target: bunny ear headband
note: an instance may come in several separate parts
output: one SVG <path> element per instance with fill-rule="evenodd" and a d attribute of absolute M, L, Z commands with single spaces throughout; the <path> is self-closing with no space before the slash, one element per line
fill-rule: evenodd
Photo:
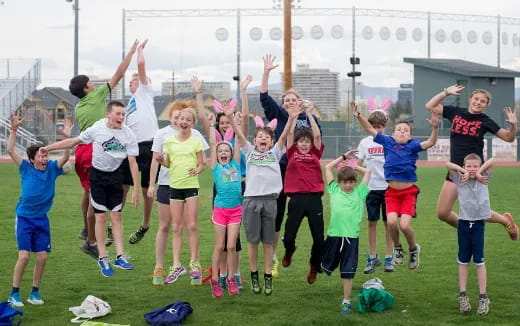
<path fill-rule="evenodd" d="M 387 97 L 381 104 L 379 108 L 381 110 L 386 113 L 391 104 L 391 97 Z M 374 98 L 368 98 L 367 101 L 367 105 L 370 112 L 374 111 L 378 109 L 376 104 Z"/>
<path fill-rule="evenodd" d="M 218 142 L 222 142 L 222 141 L 230 143 L 231 141 L 234 137 L 234 132 L 233 128 L 229 127 L 226 131 L 224 135 L 224 139 L 222 139 L 222 136 L 218 130 L 215 130 L 216 140 Z"/>
<path fill-rule="evenodd" d="M 277 125 L 277 119 L 274 119 L 270 121 L 267 125 L 264 125 L 264 123 L 261 117 L 257 115 L 255 115 L 254 119 L 256 127 L 259 128 L 263 128 L 264 126 L 268 127 L 274 131 Z"/>
<path fill-rule="evenodd" d="M 216 113 L 223 113 L 224 111 L 222 104 L 222 103 L 217 100 L 214 100 L 213 102 L 213 106 Z M 229 104 L 230 108 L 234 109 L 236 106 L 238 102 L 236 98 L 234 98 L 230 100 Z"/>
<path fill-rule="evenodd" d="M 336 169 L 338 170 L 344 167 L 350 167 L 354 169 L 357 164 L 357 160 L 355 159 L 351 159 L 344 161 L 340 162 L 336 165 Z"/>

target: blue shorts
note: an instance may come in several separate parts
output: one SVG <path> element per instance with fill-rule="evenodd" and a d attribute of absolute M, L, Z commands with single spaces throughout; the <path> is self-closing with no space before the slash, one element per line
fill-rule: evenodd
<path fill-rule="evenodd" d="M 48 216 L 36 218 L 30 218 L 19 216 L 16 217 L 16 221 L 15 230 L 18 247 L 18 250 L 23 250 L 35 252 L 40 252 L 44 251 L 51 252 L 50 232 L 50 228 Z"/>
<path fill-rule="evenodd" d="M 473 221 L 461 220 L 459 218 L 457 228 L 459 252 L 458 250 L 458 264 L 468 264 L 473 256 L 473 261 L 475 265 L 484 265 L 484 245 L 485 225 L 484 220 Z"/>
<path fill-rule="evenodd" d="M 381 215 L 382 216 L 382 220 L 386 222 L 387 218 L 386 213 L 385 194 L 386 190 L 371 190 L 366 198 L 367 215 L 368 221 L 378 221 Z"/>
<path fill-rule="evenodd" d="M 327 236 L 325 243 L 325 249 L 322 260 L 321 268 L 329 277 L 331 274 L 339 265 L 340 269 L 340 274 L 342 279 L 353 279 L 357 270 L 358 258 L 358 238 Z"/>

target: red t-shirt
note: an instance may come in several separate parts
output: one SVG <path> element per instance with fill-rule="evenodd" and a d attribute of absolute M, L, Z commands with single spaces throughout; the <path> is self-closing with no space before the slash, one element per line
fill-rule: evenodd
<path fill-rule="evenodd" d="M 309 153 L 303 154 L 298 151 L 296 142 L 287 151 L 288 163 L 284 183 L 284 192 L 289 196 L 295 193 L 319 193 L 323 194 L 324 188 L 324 184 L 320 162 L 324 149 L 324 145 L 322 142 L 319 150 L 313 145 Z"/>

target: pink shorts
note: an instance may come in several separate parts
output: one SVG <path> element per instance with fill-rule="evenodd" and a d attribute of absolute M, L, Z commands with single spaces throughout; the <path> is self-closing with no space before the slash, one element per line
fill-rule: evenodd
<path fill-rule="evenodd" d="M 228 208 L 214 207 L 212 218 L 213 223 L 217 225 L 223 226 L 239 224 L 241 223 L 242 215 L 242 205 L 232 208 Z"/>

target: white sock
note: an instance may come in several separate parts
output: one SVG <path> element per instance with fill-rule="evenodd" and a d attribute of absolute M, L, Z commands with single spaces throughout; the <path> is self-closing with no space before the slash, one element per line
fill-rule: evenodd
<path fill-rule="evenodd" d="M 343 304 L 350 304 L 350 300 L 346 299 L 343 299 L 342 305 Z"/>
<path fill-rule="evenodd" d="M 220 273 L 220 277 L 227 277 L 227 273 Z"/>

